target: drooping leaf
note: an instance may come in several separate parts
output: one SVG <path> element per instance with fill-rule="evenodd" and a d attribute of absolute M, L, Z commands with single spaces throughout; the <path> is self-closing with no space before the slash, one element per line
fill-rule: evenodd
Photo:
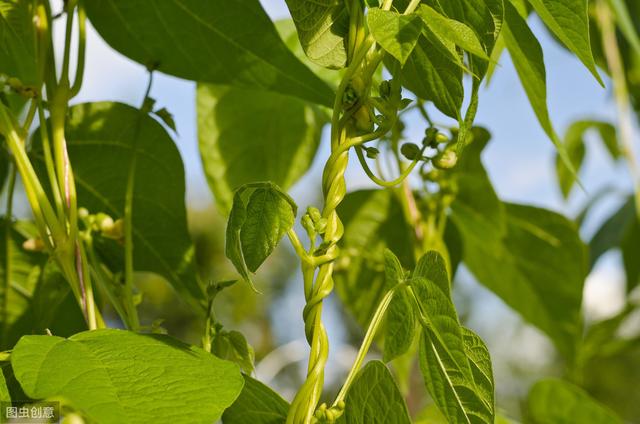
<path fill-rule="evenodd" d="M 554 144 L 561 159 L 570 171 L 575 173 L 569 157 L 554 128 L 549 115 L 547 103 L 546 73 L 542 49 L 538 41 L 524 19 L 510 2 L 505 1 L 505 21 L 502 32 L 504 36 L 505 43 L 524 89 L 535 114 L 542 128 Z"/>
<path fill-rule="evenodd" d="M 566 424 L 581 422 L 597 424 L 622 424 L 622 420 L 606 407 L 600 404 L 580 388 L 564 381 L 553 379 L 548 379 L 537 382 L 530 391 L 528 398 L 528 411 L 534 424 L 545 424 L 549 423 Z"/>
<path fill-rule="evenodd" d="M 609 3 L 615 15 L 618 28 L 625 37 L 627 41 L 636 55 L 640 55 L 640 36 L 638 33 L 637 26 L 634 25 L 629 9 L 625 1 L 623 0 L 610 0 Z"/>
<path fill-rule="evenodd" d="M 221 2 L 204 2 L 196 0 L 97 0 L 86 3 L 87 15 L 98 32 L 112 47 L 131 59 L 144 65 L 175 76 L 196 81 L 271 91 L 302 98 L 315 103 L 331 106 L 334 97 L 328 86 L 295 58 L 279 37 L 273 24 L 257 0 L 241 0 Z"/>
<path fill-rule="evenodd" d="M 239 396 L 236 400 L 224 413 L 222 417 L 223 424 L 243 424 L 247 423 L 256 424 L 281 424 L 285 422 L 289 408 L 289 404 L 278 394 L 262 383 L 248 376 L 244 375 L 244 386 Z"/>
<path fill-rule="evenodd" d="M 411 422 L 406 404 L 390 372 L 381 361 L 370 361 L 358 374 L 347 394 L 345 401 L 346 407 L 343 416 L 337 421 L 341 424 L 410 424 Z"/>
<path fill-rule="evenodd" d="M 405 220 L 401 205 L 392 190 L 362 190 L 348 194 L 337 210 L 345 228 L 345 234 L 340 243 L 341 257 L 337 262 L 334 277 L 336 291 L 345 307 L 362 327 L 366 326 L 385 292 L 384 255 L 385 247 L 394 252 L 405 269 L 413 269 L 414 259 L 412 240 L 412 230 Z"/>
<path fill-rule="evenodd" d="M 221 359 L 225 359 L 238 364 L 244 372 L 251 374 L 254 370 L 254 350 L 241 332 L 233 330 L 229 331 L 220 330 L 216 334 L 213 340 L 212 347 L 212 353 Z"/>
<path fill-rule="evenodd" d="M 591 130 L 597 130 L 601 140 L 611 156 L 615 161 L 620 155 L 615 127 L 608 123 L 599 121 L 587 120 L 580 120 L 572 123 L 566 132 L 563 142 L 570 160 L 574 168 L 575 174 L 568 169 L 559 156 L 556 159 L 556 173 L 563 197 L 567 198 L 576 180 L 576 174 L 580 171 L 586 151 L 584 138 L 585 134 Z"/>
<path fill-rule="evenodd" d="M 296 214 L 297 208 L 292 199 L 278 187 L 274 183 L 247 183 L 236 190 L 226 230 L 226 244 L 225 253 L 245 280 L 252 284 L 250 273 L 255 273 L 258 268 L 271 253 L 288 230 L 292 228 Z"/>
<path fill-rule="evenodd" d="M 304 0 L 286 0 L 287 5 L 296 26 L 301 45 L 309 58 L 318 65 L 333 69 L 338 69 L 344 67 L 346 63 L 346 52 L 345 39 L 348 33 L 349 15 L 344 0 L 321 0 L 312 2 Z"/>
<path fill-rule="evenodd" d="M 67 122 L 66 133 L 69 154 L 75 177 L 78 194 L 78 206 L 87 208 L 91 213 L 104 212 L 115 220 L 124 216 L 125 199 L 130 170 L 134 171 L 132 212 L 133 232 L 133 261 L 136 270 L 153 272 L 165 278 L 184 297 L 202 305 L 205 299 L 205 294 L 197 278 L 194 262 L 194 250 L 187 228 L 185 204 L 185 175 L 180 153 L 162 125 L 149 116 L 130 106 L 120 103 L 103 102 L 82 104 L 70 108 Z M 103 240 L 98 247 L 110 267 L 117 271 L 123 269 L 122 246 L 115 242 Z M 46 175 L 40 143 L 37 136 L 33 156 L 40 167 L 41 175 Z"/>
<path fill-rule="evenodd" d="M 397 288 L 389 305 L 386 314 L 384 332 L 384 351 L 383 358 L 384 362 L 388 362 L 408 351 L 413 342 L 416 331 L 416 322 L 415 315 L 407 287 L 403 285 Z M 387 249 L 384 254 L 385 262 L 385 283 L 387 290 L 391 290 L 399 284 L 403 284 L 405 279 L 405 273 L 399 260 L 391 251 Z"/>
<path fill-rule="evenodd" d="M 199 84 L 197 92 L 198 133 L 201 159 L 206 176 L 219 208 L 227 214 L 230 210 L 235 189 L 244 184 L 257 181 L 271 181 L 286 190 L 292 186 L 309 168 L 316 153 L 325 119 L 316 107 L 297 99 L 275 93 L 261 93 L 245 89 Z"/>
<path fill-rule="evenodd" d="M 420 364 L 427 389 L 436 404 L 451 423 L 466 423 L 475 422 L 492 423 L 494 418 L 493 389 L 493 382 L 487 350 L 481 340 L 471 332 L 461 327 L 451 297 L 449 279 L 444 261 L 438 253 L 431 251 L 421 258 L 412 276 L 411 285 L 420 304 L 420 312 L 425 320 L 420 347 Z"/>
<path fill-rule="evenodd" d="M 199 348 L 187 345 L 166 336 L 137 334 L 121 330 L 105 329 L 76 334 L 68 339 L 52 336 L 24 336 L 12 351 L 11 363 L 17 379 L 27 395 L 34 399 L 62 397 L 93 421 L 104 423 L 177 423 L 214 422 L 240 393 L 243 383 L 238 367 L 234 364 L 221 360 Z"/>
<path fill-rule="evenodd" d="M 489 60 L 483 46 L 474 31 L 464 23 L 445 17 L 432 8 L 423 4 L 418 8 L 416 12 L 422 19 L 431 31 L 433 31 L 439 38 L 451 41 L 463 49 L 477 56 L 482 59 Z"/>
<path fill-rule="evenodd" d="M 587 266 L 586 250 L 573 223 L 559 214 L 534 207 L 506 203 L 505 207 L 507 228 L 505 235 L 486 239 L 480 238 L 472 229 L 474 225 L 470 221 L 461 226 L 459 216 L 456 221 L 464 242 L 464 262 L 477 279 L 501 298 L 531 323 L 547 334 L 566 358 L 573 358 L 577 341 L 582 332 L 581 314 L 582 294 Z"/>
<path fill-rule="evenodd" d="M 371 33 L 380 46 L 397 60 L 398 60 L 403 67 L 409 56 L 413 50 L 420 36 L 423 24 L 419 17 L 415 15 L 406 15 L 393 11 L 388 11 L 374 8 L 368 10 L 367 18 L 368 26 Z"/>
<path fill-rule="evenodd" d="M 587 2 L 580 0 L 529 0 L 536 12 L 551 31 L 566 47 L 576 55 L 593 75 L 600 84 L 604 85 L 597 71 L 591 49 L 589 26 L 588 7 Z"/>
<path fill-rule="evenodd" d="M 464 90 L 462 84 L 462 69 L 458 64 L 458 60 L 442 43 L 435 35 L 427 37 L 429 31 L 421 36 L 401 72 L 403 85 L 422 99 L 432 101 L 441 112 L 455 119 L 460 118 L 460 110 L 464 97 Z M 393 71 L 393 66 L 386 66 Z"/>

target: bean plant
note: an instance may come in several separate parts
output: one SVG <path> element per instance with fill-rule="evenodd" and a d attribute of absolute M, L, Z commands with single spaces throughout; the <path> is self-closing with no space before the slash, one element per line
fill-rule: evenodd
<path fill-rule="evenodd" d="M 0 318 L 0 398 L 3 414 L 58 401 L 56 416 L 69 422 L 274 424 L 347 423 L 479 423 L 512 422 L 496 403 L 491 357 L 485 343 L 458 315 L 452 297 L 452 282 L 460 266 L 550 340 L 559 356 L 557 378 L 544 378 L 534 383 L 522 404 L 521 420 L 533 423 L 618 423 L 639 419 L 638 410 L 598 382 L 594 364 L 638 351 L 639 336 L 620 338 L 617 330 L 638 306 L 631 293 L 640 281 L 640 180 L 633 150 L 634 122 L 640 109 L 640 3 L 631 0 L 285 0 L 292 19 L 272 22 L 258 0 L 0 0 L 0 173 L 5 205 L 1 229 Z M 586 245 L 578 230 L 600 193 L 575 220 L 550 210 L 500 200 L 483 165 L 482 154 L 492 134 L 474 123 L 483 88 L 508 53 L 539 124 L 556 148 L 556 170 L 562 195 L 589 190 L 580 180 L 588 133 L 598 136 L 614 160 L 628 163 L 636 190 Z M 290 320 L 302 319 L 309 352 L 304 379 L 289 402 L 255 377 L 252 342 L 236 329 L 226 327 L 216 313 L 216 298 L 232 286 L 247 285 L 258 302 L 264 289 L 259 270 L 279 244 L 288 244 L 299 262 L 305 309 L 290 312 Z M 196 82 L 199 152 L 217 208 L 226 218 L 225 254 L 235 270 L 228 280 L 206 280 L 196 268 L 196 252 L 187 227 L 184 166 L 173 139 L 176 131 L 171 113 L 149 96 L 158 72 Z M 540 22 L 615 99 L 618 120 L 580 119 L 558 136 L 548 109 L 544 55 L 529 22 Z M 83 88 L 88 23 L 111 48 L 148 69 L 148 84 L 138 104 L 73 101 Z M 159 322 L 140 322 L 140 274 L 160 275 L 198 316 L 202 326 L 201 346 L 193 346 L 166 335 Z M 607 321 L 586 325 L 582 308 L 584 281 L 599 257 L 611 249 L 622 250 L 628 295 L 624 311 Z M 363 336 L 356 357 L 336 393 L 324 387 L 331 347 L 322 307 L 333 292 Z M 298 206 L 287 191 L 309 170 L 314 159 L 324 164 L 315 204 Z M 349 192 L 346 174 L 350 159 L 377 188 Z M 15 219 L 14 196 L 26 197 L 32 217 Z M 420 396 L 421 412 L 407 406 L 406 398 Z M 627 372 L 638 376 L 638 358 Z M 420 373 L 421 389 L 411 382 Z"/>

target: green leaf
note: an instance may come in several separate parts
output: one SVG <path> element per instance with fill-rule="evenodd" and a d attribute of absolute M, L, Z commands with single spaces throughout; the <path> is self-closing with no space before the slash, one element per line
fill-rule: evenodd
<path fill-rule="evenodd" d="M 451 423 L 468 423 L 475 422 L 492 423 L 494 418 L 493 383 L 488 353 L 481 340 L 468 330 L 462 331 L 455 308 L 451 299 L 450 284 L 443 258 L 436 251 L 431 251 L 421 258 L 412 276 L 411 283 L 423 317 L 423 333 L 420 346 L 420 364 L 427 389 L 437 405 Z"/>
<path fill-rule="evenodd" d="M 473 231 L 474 225 L 470 222 L 462 223 L 459 216 L 454 218 L 461 232 L 464 243 L 464 262 L 477 279 L 523 316 L 523 318 L 543 331 L 550 337 L 565 358 L 570 359 L 574 357 L 577 341 L 582 333 L 581 308 L 583 287 L 586 274 L 586 249 L 580 238 L 574 223 L 562 216 L 550 211 L 533 207 L 506 203 L 505 208 L 507 225 L 505 234 L 487 239 Z"/>
<path fill-rule="evenodd" d="M 469 27 L 473 29 L 476 35 L 483 45 L 485 52 L 490 56 L 492 52 L 503 25 L 505 11 L 502 0 L 453 0 L 444 2 L 436 0 L 426 0 L 425 3 L 448 18 L 454 19 L 465 24 Z M 489 62 L 484 60 L 476 61 L 471 58 L 471 69 L 474 75 L 481 77 L 485 75 Z"/>
<path fill-rule="evenodd" d="M 6 380 L 2 371 L 3 370 L 1 369 L 5 367 L 1 364 L 0 365 L 0 402 L 11 402 L 11 398 L 8 387 L 7 386 Z"/>
<path fill-rule="evenodd" d="M 420 16 L 427 26 L 432 31 L 440 38 L 454 43 L 458 46 L 482 59 L 489 60 L 489 58 L 477 36 L 472 29 L 463 23 L 446 17 L 442 15 L 432 8 L 423 4 L 417 9 L 416 14 Z"/>
<path fill-rule="evenodd" d="M 226 232 L 226 244 L 225 253 L 245 280 L 253 286 L 250 273 L 255 273 L 258 268 L 272 252 L 282 238 L 293 226 L 297 210 L 296 205 L 290 197 L 272 182 L 246 184 L 236 190 Z"/>
<path fill-rule="evenodd" d="M 622 424 L 622 420 L 606 407 L 600 404 L 580 388 L 562 380 L 548 379 L 537 382 L 530 391 L 528 399 L 528 411 L 534 424 L 552 423 L 557 424 L 585 423 L 602 424 Z"/>
<path fill-rule="evenodd" d="M 633 225 L 627 228 L 627 232 L 624 237 L 621 245 L 623 260 L 627 282 L 626 288 L 628 294 L 640 284 L 640 261 L 637 260 L 640 258 L 640 220 L 635 219 Z"/>
<path fill-rule="evenodd" d="M 371 361 L 358 373 L 347 394 L 345 401 L 346 407 L 343 415 L 337 422 L 344 424 L 410 424 L 411 422 L 405 401 L 387 367 L 381 361 Z"/>
<path fill-rule="evenodd" d="M 557 134 L 550 119 L 547 104 L 546 73 L 542 49 L 538 41 L 524 19 L 510 2 L 505 1 L 505 23 L 503 27 L 504 40 L 529 101 L 542 128 L 554 144 L 561 159 L 570 171 L 575 175 L 571 160 Z"/>
<path fill-rule="evenodd" d="M 573 122 L 567 130 L 563 141 L 566 151 L 576 173 L 573 173 L 569 170 L 559 156 L 556 159 L 556 173 L 561 191 L 566 200 L 576 180 L 576 174 L 580 171 L 586 151 L 584 137 L 585 133 L 593 129 L 599 133 L 602 142 L 614 160 L 620 156 L 615 127 L 609 123 L 599 121 L 587 120 Z"/>
<path fill-rule="evenodd" d="M 635 208 L 634 199 L 631 195 L 617 211 L 612 214 L 600 227 L 589 242 L 590 254 L 590 267 L 592 268 L 603 254 L 612 249 L 620 246 L 626 234 L 634 223 L 636 219 L 636 213 Z"/>
<path fill-rule="evenodd" d="M 203 82 L 270 91 L 302 98 L 315 103 L 331 106 L 333 102 L 333 93 L 327 85 L 296 59 L 279 37 L 273 24 L 257 0 L 239 0 L 231 2 L 204 2 L 196 0 L 94 0 L 86 4 L 87 14 L 96 29 L 109 45 L 129 58 L 148 67 L 182 78 Z"/>
<path fill-rule="evenodd" d="M 504 205 L 500 201 L 493 187 L 481 160 L 481 155 L 491 136 L 485 128 L 473 127 L 471 131 L 473 138 L 471 143 L 465 150 L 459 162 L 453 171 L 455 184 L 457 191 L 455 199 L 451 206 L 452 218 L 459 233 L 475 237 L 477 242 L 488 244 L 499 241 L 501 236 L 506 233 L 506 214 L 504 210 Z"/>
<path fill-rule="evenodd" d="M 12 77 L 18 78 L 23 84 L 33 85 L 37 83 L 35 47 L 35 29 L 33 21 L 33 2 L 26 0 L 3 0 L 0 4 L 0 73 Z"/>
<path fill-rule="evenodd" d="M 403 285 L 396 290 L 386 312 L 384 332 L 384 353 L 383 358 L 384 362 L 388 362 L 403 354 L 408 351 L 413 342 L 416 331 L 416 324 L 415 315 L 407 287 Z M 387 249 L 384 254 L 385 262 L 385 282 L 387 290 L 391 290 L 399 284 L 403 284 L 405 280 L 405 273 L 399 260 L 391 251 Z"/>
<path fill-rule="evenodd" d="M 182 295 L 201 306 L 205 301 L 205 294 L 197 278 L 194 261 L 194 248 L 187 228 L 185 204 L 185 180 L 183 164 L 179 152 L 171 138 L 161 124 L 149 116 L 130 106 L 120 103 L 103 102 L 82 104 L 70 108 L 65 135 L 78 191 L 78 206 L 87 208 L 91 213 L 104 212 L 114 219 L 123 218 L 127 186 L 131 167 L 135 162 L 132 212 L 133 232 L 133 258 L 135 270 L 153 272 L 163 277 Z M 123 270 L 122 246 L 115 241 L 100 239 L 97 246 L 108 265 L 115 270 Z M 40 174 L 46 178 L 41 144 L 37 135 L 33 154 L 39 165 Z"/>
<path fill-rule="evenodd" d="M 249 345 L 246 339 L 242 333 L 238 331 L 227 331 L 220 330 L 216 334 L 213 340 L 212 347 L 212 353 L 218 357 L 224 359 L 237 363 L 244 372 L 251 374 L 254 370 L 254 361 L 255 357 L 253 348 Z"/>
<path fill-rule="evenodd" d="M 158 335 L 143 335 L 120 330 L 106 329 L 76 334 L 68 339 L 49 336 L 24 336 L 12 351 L 11 362 L 16 377 L 27 395 L 34 399 L 62 397 L 91 420 L 102 423 L 179 423 L 212 422 L 219 418 L 224 410 L 231 405 L 241 391 L 243 383 L 238 367 L 234 364 L 221 360 L 199 348 L 187 345 L 169 337 Z"/>
<path fill-rule="evenodd" d="M 382 10 L 377 8 L 373 8 L 368 11 L 367 17 L 367 21 L 370 32 L 381 47 L 399 61 L 403 67 L 409 56 L 415 47 L 422 30 L 422 23 L 419 17 L 415 15 L 402 15 L 398 12 Z"/>
<path fill-rule="evenodd" d="M 300 42 L 309 59 L 318 65 L 333 69 L 338 69 L 345 66 L 347 58 L 346 54 L 345 39 L 348 33 L 349 17 L 344 0 L 323 0 L 311 2 L 306 0 L 285 0 L 297 29 Z"/>
<path fill-rule="evenodd" d="M 315 156 L 319 144 L 322 128 L 326 121 L 324 116 L 313 106 L 300 100 L 275 93 L 261 93 L 245 89 L 199 84 L 197 94 L 198 132 L 200 153 L 205 174 L 216 199 L 219 208 L 227 214 L 230 210 L 235 189 L 244 184 L 257 181 L 270 181 L 287 190 L 308 170 Z"/>
<path fill-rule="evenodd" d="M 429 31 L 421 35 L 415 48 L 401 71 L 403 85 L 422 99 L 432 101 L 441 112 L 455 119 L 460 119 L 460 110 L 464 97 L 464 91 L 462 83 L 462 69 L 458 64 L 458 60 L 442 43 L 435 35 L 428 37 Z M 392 71 L 394 67 L 387 64 Z"/>
<path fill-rule="evenodd" d="M 592 52 L 591 47 L 589 28 L 588 5 L 586 1 L 580 0 L 529 0 L 536 12 L 551 31 L 566 47 L 576 55 L 593 75 L 600 84 L 604 85 L 597 71 Z"/>
<path fill-rule="evenodd" d="M 386 291 L 384 268 L 384 253 L 386 248 L 392 251 L 398 256 L 403 267 L 410 270 L 414 265 L 413 238 L 412 229 L 406 222 L 401 205 L 392 190 L 362 190 L 348 194 L 337 209 L 345 229 L 345 233 L 340 243 L 341 256 L 336 263 L 334 274 L 335 287 L 338 295 L 343 304 L 361 326 L 366 327 L 376 308 Z"/>
<path fill-rule="evenodd" d="M 222 417 L 223 424 L 281 424 L 285 422 L 289 408 L 289 404 L 278 394 L 262 383 L 248 376 L 243 375 L 245 382 L 242 391 L 236 400 L 224 413 Z"/>

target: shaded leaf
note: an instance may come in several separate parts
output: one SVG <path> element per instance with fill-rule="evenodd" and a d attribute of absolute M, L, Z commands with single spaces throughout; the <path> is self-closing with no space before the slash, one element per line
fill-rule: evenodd
<path fill-rule="evenodd" d="M 464 242 L 464 262 L 479 281 L 495 293 L 519 313 L 530 323 L 536 326 L 549 336 L 563 355 L 569 359 L 573 358 L 578 339 L 582 333 L 581 311 L 583 285 L 586 275 L 586 250 L 573 223 L 564 217 L 551 211 L 528 206 L 506 203 L 505 207 L 507 228 L 505 235 L 486 239 L 481 238 L 472 230 L 473 226 L 470 221 L 463 225 L 459 224 L 460 216 L 456 221 Z"/>
<path fill-rule="evenodd" d="M 0 4 L 0 73 L 8 76 L 18 78 L 23 84 L 32 85 L 37 83 L 35 45 L 35 30 L 33 22 L 33 2 L 26 0 L 3 0 Z"/>
<path fill-rule="evenodd" d="M 612 214 L 600 227 L 593 236 L 589 242 L 590 254 L 590 266 L 593 267 L 602 255 L 611 249 L 619 247 L 627 233 L 633 225 L 636 218 L 636 214 L 634 202 L 634 198 L 631 196 L 623 203 L 621 207 Z"/>
<path fill-rule="evenodd" d="M 314 106 L 297 99 L 275 93 L 261 93 L 245 89 L 199 84 L 197 92 L 198 136 L 201 159 L 208 182 L 215 196 L 218 207 L 226 214 L 230 210 L 235 189 L 247 183 L 258 181 L 271 181 L 287 191 L 309 168 L 317 151 L 325 118 Z"/>
<path fill-rule="evenodd" d="M 328 86 L 295 58 L 279 37 L 273 24 L 257 0 L 239 0 L 223 2 L 204 2 L 196 0 L 94 0 L 86 4 L 87 14 L 93 25 L 108 44 L 129 58 L 150 68 L 182 78 L 203 82 L 271 91 L 294 96 L 328 106 L 332 105 L 333 95 Z"/>
<path fill-rule="evenodd" d="M 327 68 L 338 69 L 345 66 L 347 58 L 346 54 L 345 39 L 348 33 L 349 16 L 344 0 L 321 0 L 312 2 L 304 0 L 285 0 L 297 29 L 300 42 L 305 52 L 311 61 Z"/>
<path fill-rule="evenodd" d="M 105 329 L 76 334 L 68 339 L 49 336 L 24 336 L 12 351 L 11 362 L 16 377 L 27 395 L 36 400 L 61 396 L 90 419 L 102 423 L 187 423 L 216 421 L 241 392 L 243 382 L 236 364 L 221 360 L 199 348 L 187 345 L 166 336 L 137 334 L 120 330 Z"/>
<path fill-rule="evenodd" d="M 161 124 L 133 107 L 120 103 L 102 102 L 81 104 L 70 108 L 65 135 L 78 191 L 78 206 L 87 208 L 91 213 L 103 212 L 115 219 L 124 217 L 125 200 L 130 170 L 134 170 L 132 215 L 133 229 L 133 257 L 135 270 L 153 272 L 165 278 L 181 295 L 199 305 L 204 305 L 205 295 L 196 275 L 194 260 L 194 250 L 187 227 L 185 204 L 185 182 L 184 169 L 180 154 L 173 141 Z M 124 268 L 122 246 L 115 241 L 102 239 L 97 242 L 97 247 L 108 265 L 117 272 Z M 37 135 L 33 154 L 39 165 L 40 175 L 46 175 L 41 144 Z"/>
<path fill-rule="evenodd" d="M 405 353 L 412 345 L 416 331 L 415 315 L 407 287 L 403 285 L 402 287 L 397 288 L 389 305 L 386 313 L 384 331 L 384 351 L 383 358 L 384 362 L 388 362 Z M 388 248 L 385 252 L 385 284 L 387 290 L 391 290 L 399 284 L 403 284 L 405 280 L 405 273 L 399 260 Z"/>
<path fill-rule="evenodd" d="M 336 263 L 334 274 L 336 291 L 343 304 L 361 326 L 366 326 L 385 293 L 384 252 L 387 248 L 396 254 L 404 268 L 411 269 L 414 265 L 413 238 L 412 229 L 405 220 L 401 205 L 392 190 L 362 190 L 348 194 L 337 209 L 345 228 L 345 233 L 340 243 L 341 257 Z"/>
<path fill-rule="evenodd" d="M 552 379 L 548 379 L 537 382 L 530 391 L 528 399 L 528 410 L 533 423 L 540 424 L 554 423 L 561 424 L 567 424 L 581 422 L 597 424 L 621 424 L 622 420 L 612 412 L 592 398 L 580 388 L 564 381 Z"/>
<path fill-rule="evenodd" d="M 289 404 L 278 394 L 262 383 L 248 376 L 243 375 L 245 381 L 242 391 L 236 400 L 224 413 L 222 417 L 223 424 L 243 424 L 247 423 L 256 424 L 281 424 L 285 422 L 289 408 Z"/>
<path fill-rule="evenodd" d="M 251 374 L 254 370 L 254 350 L 248 343 L 246 339 L 242 333 L 234 330 L 230 331 L 219 330 L 216 334 L 213 340 L 212 347 L 212 353 L 218 357 L 238 364 L 244 372 Z"/>

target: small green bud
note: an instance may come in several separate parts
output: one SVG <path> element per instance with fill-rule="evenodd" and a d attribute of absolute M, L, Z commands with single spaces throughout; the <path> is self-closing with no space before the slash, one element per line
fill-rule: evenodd
<path fill-rule="evenodd" d="M 447 149 L 434 158 L 433 164 L 436 168 L 441 169 L 450 169 L 454 167 L 457 163 L 458 157 L 456 152 L 451 149 Z"/>
<path fill-rule="evenodd" d="M 449 142 L 450 140 L 447 136 L 441 133 L 437 133 L 435 137 L 435 142 L 438 144 L 444 144 Z"/>
<path fill-rule="evenodd" d="M 356 103 L 358 99 L 358 95 L 355 89 L 350 85 L 345 89 L 342 99 L 343 106 L 346 110 L 350 108 Z"/>
<path fill-rule="evenodd" d="M 379 149 L 378 149 L 374 147 L 364 147 L 365 153 L 366 151 L 366 156 L 371 159 L 376 159 L 380 152 Z"/>
<path fill-rule="evenodd" d="M 39 238 L 29 238 L 23 242 L 22 246 L 24 250 L 32 252 L 39 252 L 44 251 L 45 247 L 43 240 Z"/>
<path fill-rule="evenodd" d="M 307 213 L 311 218 L 311 219 L 314 223 L 319 221 L 319 220 L 323 218 L 318 208 L 311 206 L 307 208 Z"/>
<path fill-rule="evenodd" d="M 388 99 L 391 94 L 391 85 L 390 81 L 385 80 L 380 83 L 379 90 L 380 97 L 384 99 Z"/>
<path fill-rule="evenodd" d="M 89 212 L 86 208 L 82 207 L 78 209 L 78 217 L 82 219 L 84 219 L 88 217 L 89 216 Z"/>
<path fill-rule="evenodd" d="M 305 214 L 301 219 L 301 223 L 303 227 L 307 232 L 308 233 L 314 233 L 315 231 L 315 225 L 312 219 L 309 214 Z"/>
<path fill-rule="evenodd" d="M 315 229 L 318 234 L 324 234 L 326 230 L 328 220 L 324 218 L 321 218 L 316 222 Z"/>
<path fill-rule="evenodd" d="M 419 158 L 421 153 L 420 149 L 416 144 L 412 143 L 406 143 L 402 145 L 400 150 L 402 155 L 406 158 L 410 160 L 414 160 Z"/>

